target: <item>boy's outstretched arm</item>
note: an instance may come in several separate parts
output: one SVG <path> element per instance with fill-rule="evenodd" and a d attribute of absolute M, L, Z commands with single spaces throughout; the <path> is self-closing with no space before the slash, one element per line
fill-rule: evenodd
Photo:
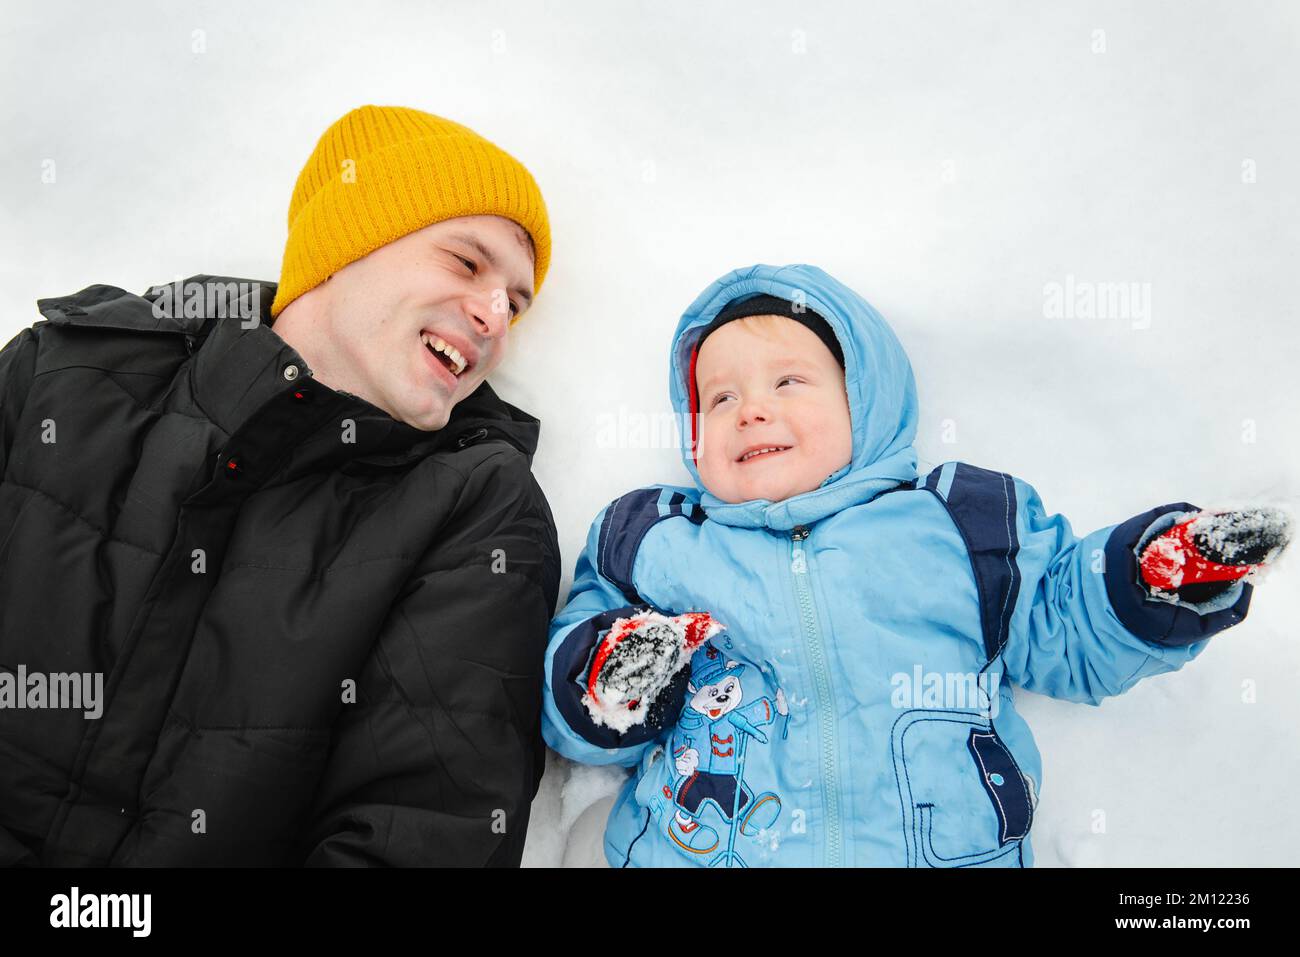
<path fill-rule="evenodd" d="M 1200 653 L 1214 634 L 1245 619 L 1253 587 L 1239 578 L 1210 584 L 1190 579 L 1176 591 L 1162 591 L 1144 577 L 1140 558 L 1157 538 L 1167 552 L 1168 535 L 1201 512 L 1189 503 L 1170 503 L 1079 538 L 1072 533 L 1068 520 L 1058 514 L 1048 515 L 1035 489 L 1015 478 L 1017 567 L 1020 575 L 1019 594 L 1002 653 L 1007 677 L 1024 688 L 1058 698 L 1097 705 L 1105 697 L 1125 692 L 1144 677 L 1176 670 Z M 1269 558 L 1286 545 L 1284 536 Z"/>
<path fill-rule="evenodd" d="M 598 513 L 588 533 L 586 545 L 577 562 L 574 582 L 567 602 L 551 623 L 544 676 L 542 727 L 545 743 L 564 756 L 582 763 L 636 765 L 648 747 L 674 724 L 685 697 L 688 670 L 680 670 L 647 710 L 644 721 L 621 732 L 595 721 L 583 700 L 591 687 L 591 669 L 598 648 L 618 619 L 626 619 L 652 609 L 646 602 L 636 602 L 600 571 L 602 549 L 610 548 L 608 514 L 614 502 Z"/>

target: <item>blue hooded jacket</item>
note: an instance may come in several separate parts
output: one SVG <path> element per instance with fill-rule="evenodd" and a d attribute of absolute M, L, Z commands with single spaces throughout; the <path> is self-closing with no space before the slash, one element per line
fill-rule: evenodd
<path fill-rule="evenodd" d="M 842 346 L 852 431 L 852 459 L 815 489 L 782 501 L 722 502 L 701 486 L 687 427 L 681 454 L 695 487 L 651 486 L 627 493 L 603 508 L 592 523 L 568 601 L 552 624 L 545 666 L 543 734 L 549 746 L 575 761 L 635 767 L 609 814 L 604 849 L 611 866 L 1031 866 L 1029 832 L 1041 777 L 1041 759 L 1029 729 L 1013 708 L 1010 683 L 1054 697 L 1096 705 L 1150 675 L 1176 670 L 1201 652 L 1211 635 L 1245 618 L 1252 590 L 1244 581 L 1201 604 L 1153 598 L 1140 582 L 1137 557 L 1146 541 L 1198 508 L 1185 502 L 1165 505 L 1079 538 L 1022 479 L 955 461 L 917 475 L 917 390 L 908 358 L 886 321 L 864 299 L 816 267 L 759 265 L 733 271 L 710 285 L 682 316 L 672 343 L 669 388 L 675 412 L 689 424 L 692 359 L 700 332 L 730 302 L 763 293 L 802 303 L 828 321 Z M 592 722 L 582 702 L 593 651 L 614 620 L 651 608 L 668 615 L 705 610 L 728 627 L 701 647 L 641 725 L 622 733 Z"/>

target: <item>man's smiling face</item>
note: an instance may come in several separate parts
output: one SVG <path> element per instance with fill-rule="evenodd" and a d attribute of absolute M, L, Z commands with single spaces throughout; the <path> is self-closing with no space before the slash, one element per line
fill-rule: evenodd
<path fill-rule="evenodd" d="M 338 270 L 326 281 L 288 305 L 273 328 L 300 352 L 322 384 L 359 396 L 415 428 L 431 432 L 445 426 L 456 403 L 473 393 L 504 357 L 510 325 L 532 302 L 534 271 L 532 245 L 527 233 L 515 222 L 492 214 L 447 219 L 401 237 Z"/>

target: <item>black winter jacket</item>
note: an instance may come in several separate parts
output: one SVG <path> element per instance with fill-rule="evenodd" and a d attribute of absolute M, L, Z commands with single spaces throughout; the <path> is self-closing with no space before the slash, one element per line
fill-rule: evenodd
<path fill-rule="evenodd" d="M 316 382 L 303 358 L 269 326 L 275 284 L 251 283 L 240 301 L 262 319 L 157 317 L 158 288 L 139 296 L 103 284 L 37 303 L 46 319 L 13 337 L 0 356 L 0 684 L 0 865 L 518 865 L 545 754 L 539 723 L 542 661 L 559 582 L 558 544 L 550 509 L 530 470 L 539 421 L 498 398 L 486 383 L 456 406 L 446 428 L 427 433 L 400 422 L 366 401 Z M 33 675 L 102 675 L 102 715 L 58 705 L 48 678 L 43 708 Z M 198 275 L 186 283 L 248 282 Z"/>

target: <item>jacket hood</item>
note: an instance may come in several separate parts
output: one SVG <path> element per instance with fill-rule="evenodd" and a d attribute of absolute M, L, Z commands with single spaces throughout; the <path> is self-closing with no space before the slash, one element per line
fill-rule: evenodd
<path fill-rule="evenodd" d="M 865 299 L 815 266 L 801 264 L 774 266 L 761 264 L 731 271 L 708 286 L 685 311 L 674 334 L 670 362 L 670 397 L 679 422 L 683 422 L 681 458 L 701 494 L 700 502 L 709 518 L 727 525 L 786 530 L 816 521 L 845 507 L 867 501 L 898 484 L 917 479 L 915 440 L 918 416 L 918 402 L 913 371 L 905 351 L 886 321 Z M 818 488 L 776 503 L 762 498 L 740 503 L 725 503 L 702 486 L 694 459 L 697 421 L 692 413 L 693 361 L 700 333 L 728 303 L 764 293 L 804 304 L 827 320 L 844 351 L 846 388 L 852 429 L 852 457 L 849 463 L 826 478 Z"/>
<path fill-rule="evenodd" d="M 500 398 L 485 380 L 472 394 L 457 403 L 443 429 L 432 432 L 420 430 L 398 421 L 360 397 L 350 397 L 364 409 L 363 413 L 392 423 L 385 444 L 390 450 L 366 457 L 388 464 L 419 458 L 447 444 L 463 446 L 489 438 L 502 438 L 525 455 L 530 464 L 537 448 L 540 428 L 538 419 Z M 167 285 L 153 286 L 141 296 L 113 286 L 97 284 L 65 296 L 39 299 L 37 308 L 51 323 L 183 335 L 200 347 L 219 322 L 241 323 L 237 315 L 224 318 L 190 315 L 156 315 L 153 304 L 169 289 Z M 274 321 L 269 311 L 277 290 L 277 283 L 202 274 L 182 280 L 183 289 L 191 284 L 243 284 L 234 288 L 249 290 L 256 286 L 262 325 L 273 330 Z M 310 370 L 305 360 L 300 365 Z"/>

